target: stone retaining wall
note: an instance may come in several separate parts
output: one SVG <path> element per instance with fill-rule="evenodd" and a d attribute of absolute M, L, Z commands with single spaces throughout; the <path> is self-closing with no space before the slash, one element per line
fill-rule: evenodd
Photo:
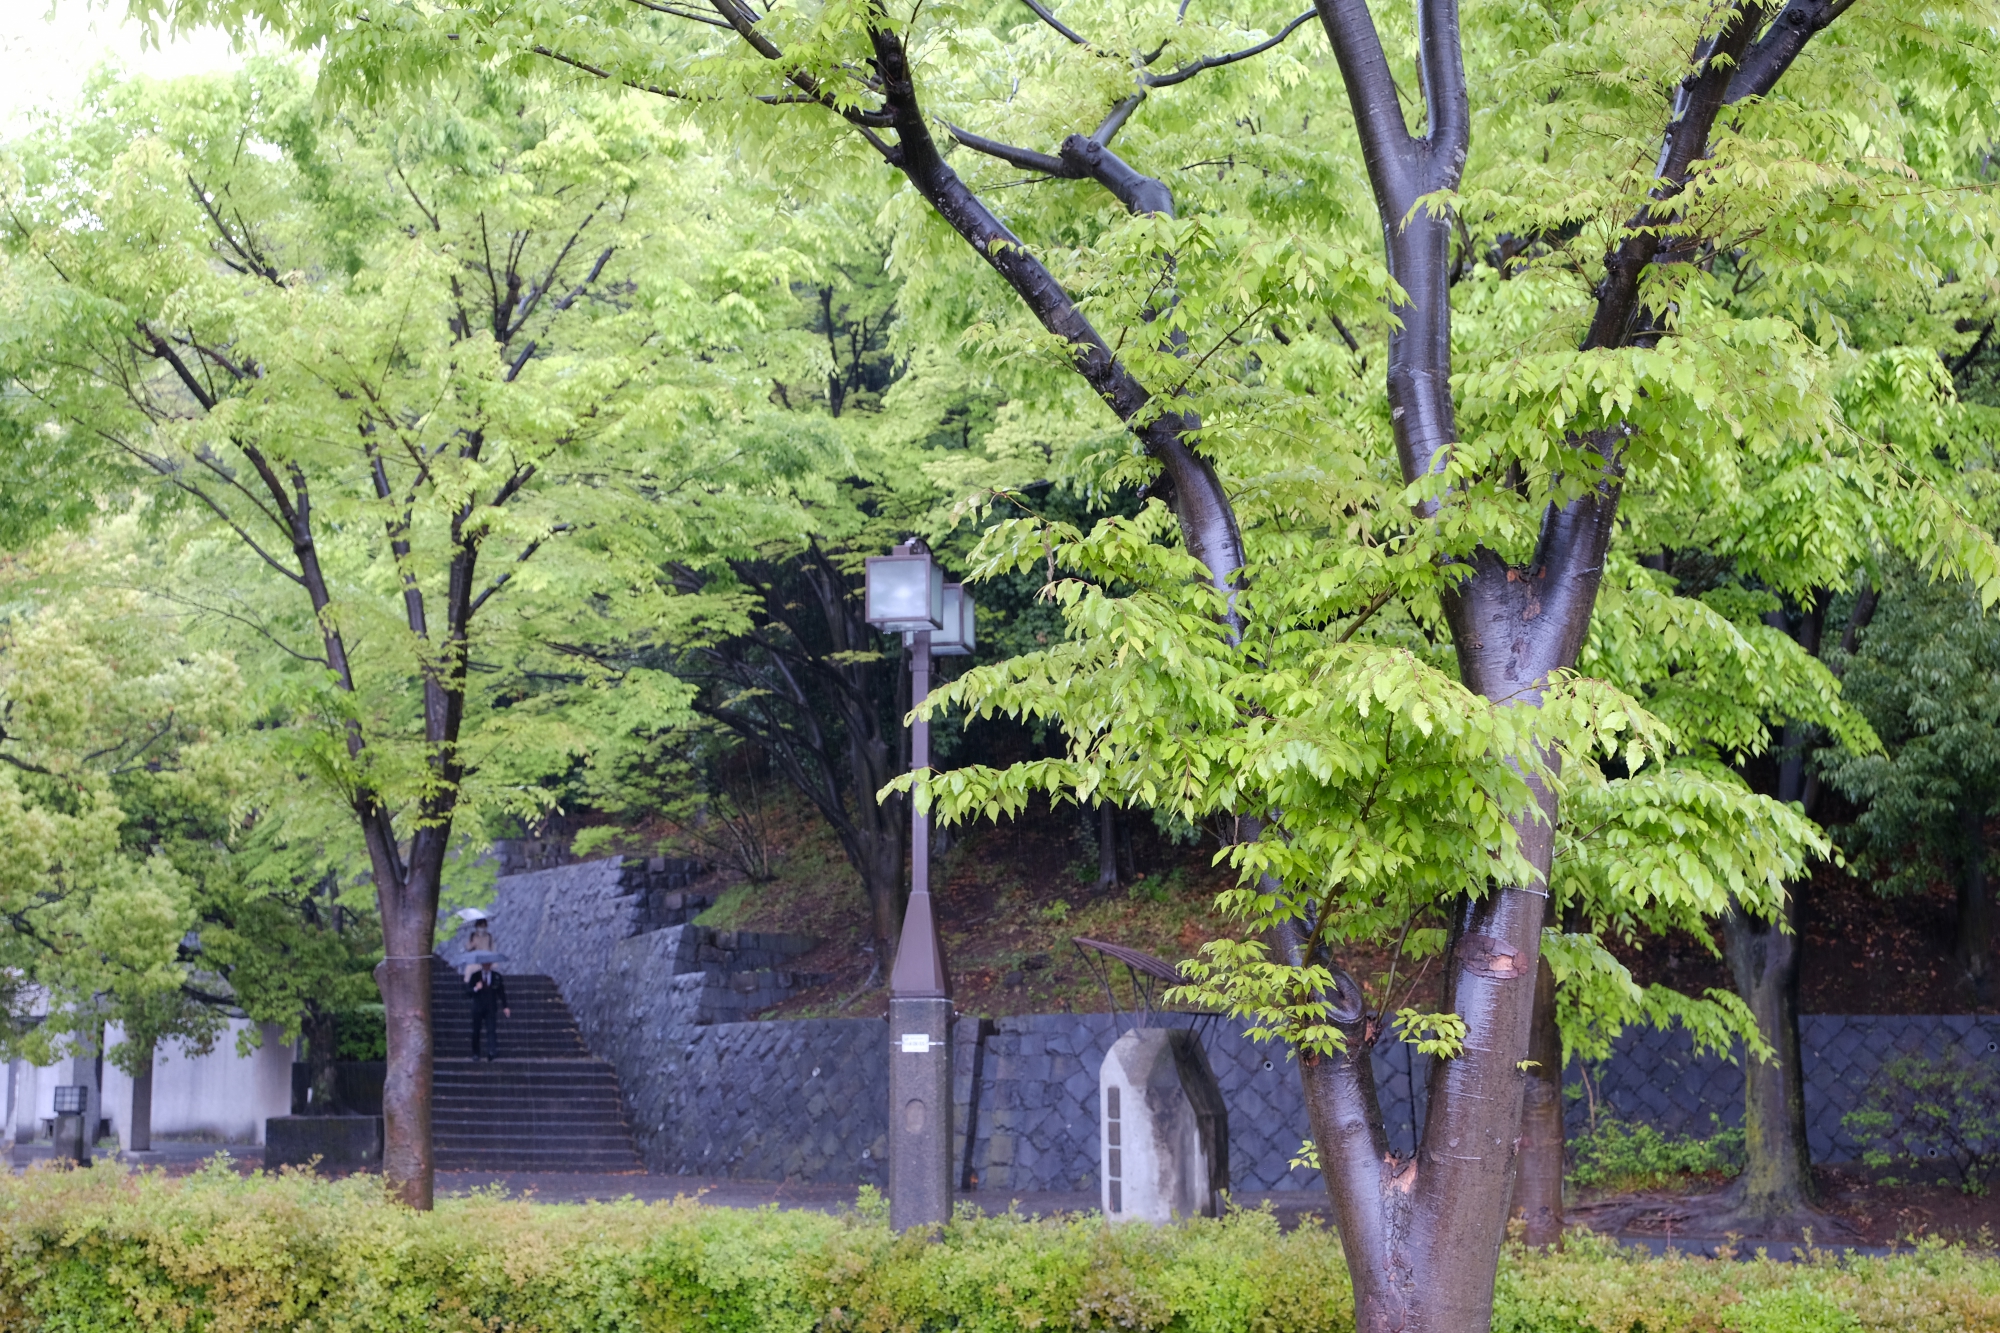
<path fill-rule="evenodd" d="M 500 878 L 491 911 L 496 942 L 516 972 L 549 974 L 560 987 L 592 1052 L 616 1067 L 642 1155 L 655 1173 L 884 1184 L 888 1031 L 881 1020 L 738 1021 L 819 980 L 786 969 L 812 942 L 801 936 L 718 931 L 685 922 L 689 903 L 664 901 L 659 872 L 611 858 Z M 1097 1070 L 1131 1015 L 1066 1014 L 961 1020 L 953 1030 L 960 1185 L 993 1190 L 1096 1190 Z M 1578 1093 L 1566 1110 L 1573 1134 L 1587 1126 L 1592 1107 L 1679 1134 L 1741 1123 L 1741 1068 L 1719 1057 L 1693 1057 L 1686 1033 L 1634 1029 L 1617 1040 L 1612 1058 L 1587 1072 L 1573 1065 L 1566 1081 Z M 2000 1059 L 2000 1018 L 1811 1016 L 1802 1023 L 1810 1143 L 1818 1161 L 1852 1160 L 1859 1149 L 1839 1128 L 1883 1063 L 1908 1050 L 1937 1054 L 1953 1043 L 1982 1059 Z M 1285 1051 L 1210 1022 L 1203 1039 L 1229 1108 L 1230 1175 L 1236 1189 L 1316 1188 L 1318 1173 L 1289 1166 L 1309 1132 L 1296 1068 Z M 1383 1043 L 1372 1056 L 1392 1149 L 1407 1154 L 1421 1130 L 1427 1060 L 1400 1043 Z"/>

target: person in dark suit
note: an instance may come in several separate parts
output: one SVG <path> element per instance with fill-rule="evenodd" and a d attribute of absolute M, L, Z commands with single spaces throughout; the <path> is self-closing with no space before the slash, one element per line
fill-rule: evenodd
<path fill-rule="evenodd" d="M 482 1028 L 489 1034 L 484 1057 L 489 1062 L 497 1058 L 498 1017 L 503 1016 L 512 1017 L 507 1002 L 504 981 L 490 962 L 482 965 L 465 984 L 473 1008 L 472 1053 L 474 1060 L 482 1056 L 481 1036 Z"/>

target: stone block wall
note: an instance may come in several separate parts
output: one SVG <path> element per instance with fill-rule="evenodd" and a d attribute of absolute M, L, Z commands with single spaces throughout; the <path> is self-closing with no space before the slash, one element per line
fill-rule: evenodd
<path fill-rule="evenodd" d="M 491 912 L 494 934 L 513 971 L 546 973 L 558 983 L 592 1052 L 616 1067 L 642 1155 L 655 1173 L 884 1184 L 888 1031 L 882 1020 L 739 1021 L 815 981 L 786 967 L 812 943 L 802 936 L 719 931 L 681 921 L 661 925 L 669 894 L 660 868 L 608 858 L 500 878 Z M 961 1186 L 1010 1191 L 1096 1191 L 1099 1067 L 1131 1015 L 1065 1014 L 961 1020 L 954 1029 L 955 1162 Z M 1572 1065 L 1565 1082 L 1582 1092 L 1566 1109 L 1572 1133 L 1586 1128 L 1592 1107 L 1672 1133 L 1702 1133 L 1741 1121 L 1742 1071 L 1724 1058 L 1694 1056 L 1685 1033 L 1634 1029 L 1617 1040 L 1612 1058 L 1588 1070 Z M 1813 1016 L 1802 1021 L 1809 1138 L 1818 1161 L 1852 1160 L 1859 1149 L 1839 1128 L 1883 1064 L 1904 1051 L 1936 1054 L 1954 1044 L 1981 1059 L 2000 1059 L 2000 1018 Z M 1253 1042 L 1219 1022 L 1201 1023 L 1204 1044 L 1229 1107 L 1230 1178 L 1237 1190 L 1315 1189 L 1319 1173 L 1289 1165 L 1309 1133 L 1296 1067 L 1284 1047 Z M 1408 1154 L 1421 1131 L 1429 1061 L 1404 1044 L 1384 1042 L 1372 1056 L 1392 1149 Z"/>
<path fill-rule="evenodd" d="M 1801 1018 L 1801 1045 L 1809 1148 L 1816 1162 L 1857 1161 L 1862 1147 L 1843 1129 L 1842 1118 L 1858 1106 L 1882 1067 L 1905 1053 L 1935 1058 L 1955 1047 L 1974 1059 L 2000 1062 L 2000 1016 L 1807 1015 Z M 1715 1055 L 1696 1055 L 1686 1032 L 1633 1028 L 1616 1040 L 1611 1059 L 1588 1069 L 1572 1064 L 1566 1082 L 1583 1094 L 1567 1103 L 1568 1130 L 1576 1134 L 1588 1126 L 1592 1107 L 1629 1122 L 1652 1124 L 1667 1133 L 1703 1135 L 1742 1123 L 1743 1076 L 1741 1064 Z"/>

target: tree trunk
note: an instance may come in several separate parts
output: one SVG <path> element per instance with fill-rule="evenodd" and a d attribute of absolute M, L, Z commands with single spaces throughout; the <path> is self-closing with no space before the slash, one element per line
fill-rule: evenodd
<path fill-rule="evenodd" d="M 151 1130 L 154 1064 L 156 1051 L 154 1043 L 148 1042 L 142 1054 L 138 1068 L 132 1078 L 130 1120 L 125 1137 L 125 1152 L 151 1152 Z"/>
<path fill-rule="evenodd" d="M 1798 937 L 1792 930 L 1790 897 L 1784 918 L 1763 922 L 1732 909 L 1723 921 L 1724 950 L 1739 994 L 1749 1007 L 1775 1056 L 1772 1061 L 1744 1060 L 1746 1168 L 1730 1191 L 1738 1214 L 1748 1219 L 1781 1219 L 1811 1208 L 1815 1195 L 1805 1128 L 1802 1067 L 1797 1020 L 1799 961 Z"/>
<path fill-rule="evenodd" d="M 434 1181 L 432 1126 L 434 1055 L 432 1036 L 431 987 L 439 877 L 449 833 L 449 817 L 441 827 L 422 828 L 412 839 L 408 870 L 384 883 L 384 869 L 396 869 L 395 846 L 381 847 L 381 824 L 377 824 L 369 841 L 377 869 L 378 902 L 384 934 L 385 958 L 374 971 L 386 1010 L 387 1059 L 383 1098 L 384 1129 L 383 1172 L 385 1182 L 398 1201 L 422 1211 L 432 1208 Z"/>
<path fill-rule="evenodd" d="M 329 1115 L 338 1113 L 334 1065 L 337 1048 L 336 1016 L 316 1003 L 309 1003 L 304 1026 L 307 1048 L 309 1091 L 306 1113 L 312 1115 Z"/>
<path fill-rule="evenodd" d="M 1110 801 L 1099 801 L 1097 812 L 1098 854 L 1098 873 L 1095 888 L 1098 893 L 1107 893 L 1120 886 L 1121 881 L 1118 810 Z"/>
<path fill-rule="evenodd" d="M 863 880 L 869 900 L 876 961 L 872 972 L 885 975 L 896 954 L 906 905 L 905 844 L 903 839 L 880 830 L 864 842 Z"/>
<path fill-rule="evenodd" d="M 1968 804 L 1961 812 L 1962 831 L 1965 847 L 1958 897 L 1958 915 L 1955 947 L 1957 963 L 1979 1002 L 1985 1003 L 1991 988 L 1992 911 L 1984 841 L 1984 810 L 1976 804 Z"/>
<path fill-rule="evenodd" d="M 1518 1164 L 1511 1215 L 1523 1221 L 1525 1243 L 1542 1249 L 1559 1243 L 1563 1229 L 1563 1198 L 1565 1163 L 1565 1134 L 1562 1086 L 1562 1042 L 1556 1022 L 1556 980 L 1545 957 L 1539 961 L 1528 1055 L 1531 1064 L 1527 1072 L 1521 1130 L 1517 1143 Z"/>
<path fill-rule="evenodd" d="M 387 1059 L 383 1098 L 384 1129 L 383 1174 L 399 1203 L 427 1211 L 433 1202 L 432 1095 L 434 1076 L 430 1003 L 430 963 L 427 957 L 385 959 L 376 969 L 376 978 L 384 1001 L 387 1019 Z"/>
<path fill-rule="evenodd" d="M 1514 1147 L 1526 1079 L 1518 1065 L 1528 1048 L 1544 897 L 1539 891 L 1499 887 L 1465 909 L 1463 930 L 1451 964 L 1455 1007 L 1472 1033 L 1460 1057 L 1432 1062 L 1429 1111 L 1415 1159 L 1396 1158 L 1388 1149 L 1362 1026 L 1359 988 L 1344 976 L 1333 1018 L 1348 1037 L 1345 1055 L 1300 1062 L 1307 1105 L 1354 1290 L 1357 1333 L 1485 1333 L 1490 1324 L 1497 1266 L 1513 1184 Z M 1550 847 L 1545 825 L 1537 848 L 1534 828 L 1523 828 L 1531 859 L 1546 866 Z"/>

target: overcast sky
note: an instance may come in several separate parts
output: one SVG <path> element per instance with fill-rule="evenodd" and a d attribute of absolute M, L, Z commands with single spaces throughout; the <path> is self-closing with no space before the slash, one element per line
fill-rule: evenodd
<path fill-rule="evenodd" d="M 0 0 L 0 134 L 16 128 L 25 112 L 74 100 L 91 69 L 112 60 L 135 72 L 168 77 L 232 67 L 242 57 L 232 52 L 226 35 L 212 30 L 153 49 L 144 46 L 137 28 L 122 21 L 123 3 L 112 0 L 111 8 L 81 0 Z"/>

